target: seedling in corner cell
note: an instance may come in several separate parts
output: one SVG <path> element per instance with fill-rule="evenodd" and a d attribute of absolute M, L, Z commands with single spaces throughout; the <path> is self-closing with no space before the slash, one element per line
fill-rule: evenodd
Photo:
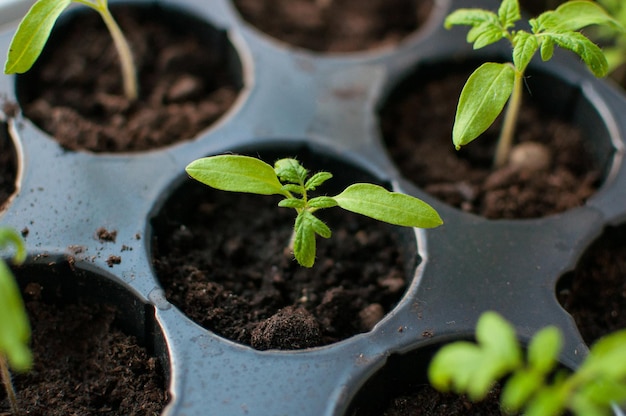
<path fill-rule="evenodd" d="M 135 100 L 138 95 L 138 84 L 135 66 L 130 48 L 121 30 L 108 9 L 108 0 L 38 0 L 30 9 L 19 25 L 11 43 L 4 69 L 5 74 L 23 73 L 29 70 L 38 58 L 42 51 L 56 21 L 60 15 L 73 1 L 87 6 L 98 12 L 102 18 L 112 37 L 119 56 L 123 78 L 124 94 L 130 100 Z"/>
<path fill-rule="evenodd" d="M 512 62 L 504 63 L 489 62 L 482 65 L 471 74 L 460 95 L 453 130 L 453 143 L 457 149 L 479 137 L 496 119 L 508 103 L 494 161 L 494 167 L 501 167 L 507 162 L 512 143 L 517 119 L 521 103 L 524 74 L 531 60 L 538 50 L 544 62 L 552 58 L 555 45 L 578 54 L 596 77 L 606 76 L 608 69 L 607 60 L 601 49 L 578 31 L 590 25 L 610 26 L 623 31 L 619 23 L 611 17 L 595 2 L 580 0 L 566 2 L 552 11 L 547 11 L 529 21 L 531 31 L 513 29 L 521 18 L 518 0 L 503 0 L 497 13 L 481 9 L 459 9 L 451 13 L 445 20 L 445 28 L 457 25 L 471 26 L 466 39 L 476 50 L 506 38 L 512 46 Z"/>
<path fill-rule="evenodd" d="M 30 327 L 19 289 L 7 264 L 0 257 L 0 376 L 5 388 L 12 412 L 15 416 L 21 414 L 17 402 L 15 391 L 12 384 L 9 368 L 18 371 L 26 371 L 32 366 L 32 355 L 29 348 L 30 332 Z M 26 256 L 25 246 L 21 238 L 14 230 L 7 228 L 0 228 L 0 250 L 10 244 L 15 246 L 16 252 L 13 259 L 17 263 L 23 262 Z"/>
<path fill-rule="evenodd" d="M 267 195 L 280 195 L 285 198 L 279 202 L 278 206 L 294 209 L 297 213 L 290 246 L 298 263 L 303 266 L 310 267 L 314 264 L 316 252 L 316 235 L 326 238 L 331 237 L 331 229 L 315 215 L 318 210 L 338 206 L 346 210 L 361 214 L 388 223 L 401 226 L 427 228 L 436 227 L 442 224 L 442 220 L 434 209 L 421 200 L 401 193 L 391 192 L 380 186 L 367 183 L 359 183 L 351 185 L 337 195 L 311 197 L 310 193 L 333 176 L 328 172 L 319 172 L 312 175 L 295 159 L 287 158 L 278 160 L 274 167 L 256 158 L 238 155 L 219 155 L 195 160 L 186 167 L 187 173 L 193 178 L 209 186 L 220 190 Z"/>
<path fill-rule="evenodd" d="M 473 401 L 482 401 L 497 381 L 502 381 L 503 385 L 500 401 L 501 409 L 508 414 L 516 414 L 522 411 L 525 416 L 557 416 L 568 410 L 578 416 L 608 416 L 613 414 L 611 409 L 613 405 L 626 403 L 626 330 L 617 331 L 598 340 L 591 348 L 589 354 L 575 372 L 558 368 L 558 358 L 562 348 L 563 338 L 558 328 L 551 326 L 542 329 L 535 334 L 527 347 L 525 357 L 517 339 L 514 327 L 495 312 L 486 312 L 479 318 L 476 329 L 476 343 L 462 341 L 448 344 L 441 348 L 433 358 L 428 371 L 431 385 L 439 390 L 465 394 Z"/>

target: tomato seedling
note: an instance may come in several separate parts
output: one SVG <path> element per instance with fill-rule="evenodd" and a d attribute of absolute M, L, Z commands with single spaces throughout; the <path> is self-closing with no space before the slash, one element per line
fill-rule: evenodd
<path fill-rule="evenodd" d="M 20 23 L 10 45 L 4 69 L 5 74 L 22 73 L 28 71 L 39 57 L 49 37 L 55 23 L 62 12 L 73 2 L 79 3 L 88 6 L 99 13 L 111 35 L 119 56 L 123 81 L 124 93 L 129 100 L 135 100 L 138 95 L 138 84 L 135 66 L 129 45 L 120 28 L 110 12 L 108 5 L 108 0 L 38 0 L 30 9 Z"/>
<path fill-rule="evenodd" d="M 459 9 L 448 15 L 445 21 L 446 29 L 458 25 L 472 26 L 467 35 L 467 42 L 472 43 L 475 50 L 505 39 L 512 45 L 512 62 L 501 63 L 485 62 L 470 75 L 460 95 L 453 130 L 453 143 L 457 149 L 473 141 L 492 125 L 508 103 L 494 160 L 494 167 L 502 167 L 507 161 L 512 145 L 515 127 L 521 104 L 524 73 L 538 50 L 543 61 L 551 60 L 556 46 L 572 51 L 580 57 L 596 77 L 606 76 L 608 69 L 607 60 L 601 49 L 584 35 L 578 31 L 590 25 L 610 26 L 622 30 L 621 25 L 594 2 L 582 0 L 568 1 L 552 11 L 547 11 L 528 21 L 531 31 L 513 29 L 521 19 L 518 0 L 503 0 L 497 13 L 481 9 Z"/>
<path fill-rule="evenodd" d="M 429 367 L 428 374 L 432 386 L 441 391 L 453 391 L 458 394 L 467 394 L 472 401 L 481 401 L 497 381 L 504 382 L 500 400 L 502 410 L 509 414 L 516 414 L 523 410 L 524 416 L 557 416 L 568 410 L 579 416 L 607 416 L 612 414 L 611 405 L 626 402 L 626 330 L 617 331 L 598 340 L 591 348 L 589 354 L 575 372 L 558 368 L 558 358 L 562 348 L 563 338 L 559 329 L 553 326 L 544 327 L 534 335 L 524 353 L 517 339 L 514 327 L 495 312 L 489 311 L 480 316 L 476 328 L 476 343 L 461 341 L 445 345 L 434 356 Z"/>
<path fill-rule="evenodd" d="M 367 183 L 359 183 L 351 185 L 337 195 L 311 197 L 310 193 L 333 176 L 328 172 L 319 172 L 312 175 L 295 159 L 290 158 L 280 159 L 272 166 L 256 158 L 239 155 L 218 155 L 195 160 L 186 167 L 187 173 L 193 178 L 211 187 L 224 191 L 241 192 L 265 195 L 280 195 L 285 198 L 278 203 L 279 207 L 293 208 L 297 212 L 290 246 L 298 263 L 305 267 L 312 267 L 315 261 L 316 249 L 316 235 L 326 238 L 331 237 L 331 231 L 326 224 L 314 215 L 318 210 L 338 206 L 344 209 L 395 225 L 425 228 L 437 227 L 443 223 L 440 216 L 430 205 L 412 196 L 389 191 L 381 186 Z"/>
<path fill-rule="evenodd" d="M 9 368 L 18 371 L 26 371 L 32 366 L 32 354 L 29 347 L 30 335 L 30 325 L 18 287 L 11 271 L 4 260 L 0 258 L 0 378 L 5 386 L 12 413 L 16 415 L 20 414 L 15 392 L 11 379 Z M 9 245 L 14 245 L 16 252 L 13 259 L 15 263 L 22 263 L 26 256 L 26 249 L 20 236 L 13 230 L 9 228 L 0 228 L 0 250 Z"/>

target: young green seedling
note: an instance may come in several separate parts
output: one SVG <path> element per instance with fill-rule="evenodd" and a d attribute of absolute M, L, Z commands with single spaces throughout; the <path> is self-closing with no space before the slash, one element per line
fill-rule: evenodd
<path fill-rule="evenodd" d="M 582 0 L 568 1 L 552 11 L 547 11 L 535 18 L 529 20 L 531 31 L 512 29 L 521 18 L 518 0 L 503 0 L 497 13 L 480 9 L 459 9 L 451 13 L 445 20 L 445 27 L 449 28 L 456 25 L 472 26 L 467 36 L 467 41 L 473 44 L 474 49 L 479 49 L 503 39 L 508 40 L 512 47 L 512 62 L 504 63 L 484 63 L 468 79 L 460 95 L 453 130 L 453 143 L 457 149 L 479 137 L 496 119 L 508 102 L 503 124 L 493 164 L 498 168 L 506 164 L 512 144 L 514 132 L 522 98 L 522 89 L 524 74 L 531 60 L 538 50 L 544 62 L 552 58 L 555 44 L 579 55 L 595 76 L 601 77 L 606 75 L 608 68 L 606 58 L 600 48 L 578 31 L 590 25 L 606 25 L 622 30 L 621 26 L 596 3 Z"/>
<path fill-rule="evenodd" d="M 611 405 L 626 402 L 626 330 L 617 331 L 599 340 L 592 346 L 589 355 L 574 373 L 557 368 L 563 341 L 561 332 L 555 327 L 549 326 L 536 333 L 530 342 L 525 357 L 517 340 L 514 327 L 495 312 L 485 312 L 479 319 L 476 329 L 476 343 L 461 341 L 446 345 L 439 350 L 432 360 L 428 372 L 431 385 L 441 391 L 453 391 L 459 394 L 467 394 L 472 401 L 479 401 L 484 398 L 496 382 L 506 377 L 500 399 L 501 407 L 505 412 L 515 414 L 523 410 L 524 416 L 557 416 L 568 410 L 579 416 L 596 416 L 611 415 Z"/>
<path fill-rule="evenodd" d="M 27 315 L 15 280 L 7 264 L 0 257 L 0 378 L 5 386 L 12 413 L 16 415 L 20 414 L 14 389 L 9 371 L 9 367 L 16 371 L 26 371 L 32 366 L 32 355 L 28 345 L 30 338 L 30 328 Z M 19 263 L 23 262 L 26 256 L 25 246 L 21 238 L 14 230 L 7 228 L 0 228 L 0 250 L 9 244 L 15 246 L 16 252 L 14 256 L 14 262 Z"/>
<path fill-rule="evenodd" d="M 419 199 L 403 194 L 391 192 L 380 186 L 366 183 L 359 183 L 351 185 L 338 195 L 311 197 L 310 193 L 333 176 L 328 172 L 319 172 L 312 175 L 295 159 L 287 158 L 278 160 L 274 167 L 256 158 L 238 155 L 220 155 L 195 160 L 186 167 L 187 173 L 193 178 L 211 187 L 226 191 L 251 193 L 265 195 L 280 195 L 285 198 L 277 204 L 281 207 L 293 208 L 297 213 L 290 246 L 298 263 L 303 266 L 310 267 L 314 264 L 316 252 L 316 234 L 324 238 L 331 237 L 331 231 L 326 224 L 315 216 L 316 211 L 337 206 L 378 220 L 397 225 L 411 227 L 429 228 L 441 225 L 442 220 L 434 209 Z"/>
<path fill-rule="evenodd" d="M 98 12 L 102 18 L 112 37 L 119 56 L 121 66 L 125 96 L 130 100 L 135 100 L 138 95 L 138 86 L 136 70 L 130 48 L 121 30 L 108 9 L 108 0 L 38 0 L 30 9 L 19 25 L 11 43 L 4 69 L 5 74 L 24 73 L 30 69 L 41 53 L 56 21 L 60 15 L 73 1 L 87 6 Z"/>

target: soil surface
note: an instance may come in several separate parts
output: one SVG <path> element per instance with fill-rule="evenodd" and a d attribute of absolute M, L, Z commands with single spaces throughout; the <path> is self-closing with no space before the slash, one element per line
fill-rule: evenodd
<path fill-rule="evenodd" d="M 516 136 L 516 142 L 535 142 L 548 147 L 548 159 L 551 163 L 547 169 L 537 170 L 520 168 L 509 165 L 497 170 L 492 169 L 493 152 L 499 131 L 501 118 L 480 138 L 456 152 L 452 143 L 452 128 L 459 95 L 466 80 L 474 67 L 451 74 L 440 71 L 409 79 L 397 89 L 398 93 L 391 96 L 381 112 L 381 129 L 389 152 L 404 176 L 426 191 L 442 201 L 465 211 L 493 219 L 506 218 L 513 219 L 542 217 L 582 205 L 594 192 L 600 182 L 600 174 L 586 150 L 584 138 L 580 130 L 566 121 L 541 112 L 526 94 L 520 114 Z"/>
<path fill-rule="evenodd" d="M 162 369 L 157 359 L 149 356 L 144 349 L 138 346 L 134 338 L 126 335 L 115 327 L 116 311 L 113 307 L 91 303 L 82 303 L 58 305 L 41 302 L 38 298 L 41 289 L 33 283 L 26 287 L 25 300 L 32 328 L 32 348 L 34 356 L 34 366 L 28 373 L 14 375 L 14 382 L 20 406 L 25 414 L 39 416 L 97 415 L 151 416 L 160 414 L 168 400 Z M 3 388 L 0 392 L 0 416 L 10 415 L 5 393 Z"/>
<path fill-rule="evenodd" d="M 388 401 L 384 409 L 372 411 L 374 409 L 360 409 L 349 416 L 472 416 L 499 416 L 506 414 L 500 410 L 499 399 L 499 389 L 495 389 L 482 401 L 474 403 L 466 397 L 450 393 L 440 393 L 427 384 L 413 385 L 409 384 L 402 387 L 402 393 Z"/>
<path fill-rule="evenodd" d="M 327 240 L 318 238 L 317 261 L 312 269 L 300 267 L 286 248 L 290 238 L 295 213 L 292 209 L 276 208 L 278 198 L 214 191 L 200 184 L 182 188 L 153 222 L 155 239 L 154 267 L 168 299 L 198 324 L 227 338 L 260 350 L 271 349 L 299 349 L 329 344 L 369 330 L 398 302 L 406 287 L 405 262 L 399 246 L 397 228 L 336 208 L 318 212 L 331 228 L 333 235 Z"/>
<path fill-rule="evenodd" d="M 599 338 L 617 330 L 626 328 L 626 242 L 624 238 L 626 231 L 626 225 L 607 228 L 600 238 L 594 242 L 584 254 L 573 272 L 563 277 L 559 293 L 559 300 L 564 307 L 574 318 L 583 338 L 588 345 L 592 344 Z"/>
<path fill-rule="evenodd" d="M 374 49 L 398 44 L 404 38 L 417 30 L 422 23 L 427 20 L 433 7 L 433 0 L 370 0 L 366 1 L 356 0 L 234 0 L 235 5 L 241 13 L 242 17 L 260 30 L 281 41 L 310 50 L 321 52 L 350 52 Z"/>
<path fill-rule="evenodd" d="M 66 149 L 100 152 L 119 152 L 148 150 L 193 138 L 223 115 L 233 103 L 239 90 L 226 61 L 225 38 L 211 39 L 195 20 L 181 20 L 177 13 L 153 7 L 112 7 L 112 11 L 129 42 L 135 59 L 140 82 L 140 98 L 132 103 L 123 96 L 118 56 L 109 34 L 97 12 L 83 9 L 80 19 L 74 19 L 59 33 L 55 33 L 39 61 L 31 71 L 21 77 L 19 97 L 25 116 L 53 136 Z"/>

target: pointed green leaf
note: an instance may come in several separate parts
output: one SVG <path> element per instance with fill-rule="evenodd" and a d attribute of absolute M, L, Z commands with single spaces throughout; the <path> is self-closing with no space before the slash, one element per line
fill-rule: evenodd
<path fill-rule="evenodd" d="M 312 208 L 318 209 L 329 208 L 333 207 L 338 205 L 336 200 L 334 198 L 325 196 L 319 196 L 321 197 L 316 197 L 309 200 L 308 205 Z"/>
<path fill-rule="evenodd" d="M 312 215 L 308 218 L 310 218 L 311 227 L 315 232 L 317 234 L 324 238 L 330 238 L 332 234 L 331 231 L 327 225 L 322 221 L 313 215 Z"/>
<path fill-rule="evenodd" d="M 597 25 L 608 26 L 623 32 L 625 30 L 618 21 L 613 18 L 596 2 L 581 0 L 576 0 L 563 3 L 555 9 L 550 19 L 545 20 L 542 30 L 547 31 L 577 31 L 591 25 Z"/>
<path fill-rule="evenodd" d="M 284 194 L 282 187 L 272 167 L 261 160 L 252 157 L 237 155 L 218 155 L 195 160 L 186 167 L 187 173 L 193 178 L 207 185 L 217 189 L 227 191 L 252 193 L 265 195 Z"/>
<path fill-rule="evenodd" d="M 521 16 L 519 7 L 518 0 L 503 0 L 499 8 L 498 12 L 498 16 L 500 21 L 503 28 L 513 27 L 517 21 L 521 19 Z"/>
<path fill-rule="evenodd" d="M 284 184 L 281 188 L 282 191 L 293 193 L 300 195 L 304 193 L 303 187 L 300 185 L 293 184 L 289 183 L 290 184 Z"/>
<path fill-rule="evenodd" d="M 582 34 L 577 32 L 568 32 L 564 34 L 550 34 L 549 36 L 556 44 L 565 49 L 567 49 L 579 55 L 588 67 L 596 77 L 602 77 L 606 75 L 608 70 L 608 63 L 601 49 Z"/>
<path fill-rule="evenodd" d="M 467 38 L 467 43 L 473 43 L 473 49 L 479 49 L 494 43 L 505 37 L 505 33 L 501 26 L 486 22 L 478 26 L 473 27 L 468 33 Z"/>
<path fill-rule="evenodd" d="M 541 388 L 544 382 L 543 375 L 529 370 L 521 370 L 514 373 L 508 380 L 502 389 L 501 400 L 502 407 L 508 411 L 507 413 L 516 414 L 520 411 L 536 391 Z"/>
<path fill-rule="evenodd" d="M 397 225 L 412 227 L 429 228 L 438 226 L 443 223 L 437 212 L 428 204 L 416 198 L 403 194 L 391 192 L 380 186 L 366 183 L 358 183 L 350 186 L 334 198 L 339 206 L 346 210 L 367 216 L 378 220 Z"/>
<path fill-rule="evenodd" d="M 289 199 L 284 199 L 280 201 L 279 200 L 278 206 L 288 208 L 301 209 L 305 207 L 305 203 L 303 200 L 295 198 L 287 198 Z"/>
<path fill-rule="evenodd" d="M 296 159 L 290 158 L 284 158 L 276 161 L 274 167 L 275 173 L 281 181 L 285 182 L 289 182 L 297 184 L 304 184 L 305 180 L 308 175 L 308 170 L 303 167 Z"/>
<path fill-rule="evenodd" d="M 501 377 L 521 364 L 522 352 L 513 326 L 498 314 L 491 311 L 483 313 L 477 323 L 476 332 L 476 337 L 477 341 L 482 347 L 488 351 L 493 361 L 497 363 L 497 368 L 493 368 L 497 373 L 496 379 Z"/>
<path fill-rule="evenodd" d="M 41 53 L 50 35 L 50 33 L 58 17 L 70 4 L 72 0 L 38 0 L 30 9 L 19 25 L 10 45 L 4 69 L 5 74 L 24 73 L 30 69 Z"/>
<path fill-rule="evenodd" d="M 316 218 L 309 212 L 303 209 L 297 216 L 294 227 L 294 238 L 293 245 L 294 255 L 299 264 L 304 267 L 312 267 L 315 260 L 316 250 L 315 231 L 312 225 L 312 218 Z"/>
<path fill-rule="evenodd" d="M 539 43 L 535 35 L 529 33 L 524 31 L 518 31 L 514 37 L 513 44 L 514 42 L 513 58 L 514 64 L 516 69 L 521 72 L 525 70 L 539 47 Z"/>
<path fill-rule="evenodd" d="M 29 347 L 30 335 L 30 327 L 27 314 L 17 285 L 11 271 L 4 260 L 0 259 L 0 306 L 0 354 L 7 357 L 10 367 L 17 371 L 26 371 L 32 364 L 32 354 Z M 25 255 L 25 248 L 22 240 L 14 230 L 3 227 L 0 231 L 0 246 L 4 247 L 8 244 L 13 244 L 16 248 L 15 262 L 23 262 Z"/>
<path fill-rule="evenodd" d="M 537 393 L 529 402 L 524 412 L 524 416 L 535 416 L 558 415 L 562 414 L 567 399 L 565 396 L 566 392 L 560 384 L 555 386 L 546 386 Z"/>
<path fill-rule="evenodd" d="M 480 370 L 480 364 L 482 360 L 482 352 L 475 344 L 464 341 L 458 341 L 442 347 L 433 358 L 428 369 L 428 375 L 431 385 L 438 390 L 443 392 L 452 391 L 459 393 L 463 393 L 467 391 L 474 378 L 476 372 Z"/>
<path fill-rule="evenodd" d="M 494 24 L 498 24 L 499 20 L 497 15 L 492 12 L 480 9 L 457 9 L 446 17 L 444 24 L 445 28 L 449 30 L 452 26 L 459 25 L 477 26 L 485 22 L 489 22 Z"/>
<path fill-rule="evenodd" d="M 558 358 L 562 348 L 562 336 L 560 330 L 552 325 L 541 329 L 532 339 L 528 347 L 528 357 L 529 365 L 535 370 L 542 374 L 548 374 L 558 362 Z"/>
<path fill-rule="evenodd" d="M 306 182 L 304 186 L 307 191 L 311 191 L 314 190 L 325 182 L 333 177 L 332 173 L 326 172 L 319 172 L 310 177 Z"/>
<path fill-rule="evenodd" d="M 620 330 L 605 336 L 601 338 L 593 344 L 587 357 L 579 369 L 579 372 L 599 373 L 610 378 L 626 378 L 626 344 L 626 330 Z"/>
<path fill-rule="evenodd" d="M 543 61 L 547 61 L 551 59 L 554 53 L 554 51 L 555 43 L 553 39 L 544 37 L 541 42 L 540 53 L 541 53 L 541 57 Z"/>
<path fill-rule="evenodd" d="M 510 64 L 490 63 L 484 63 L 469 78 L 461 93 L 457 109 L 453 130 L 453 143 L 457 149 L 471 142 L 483 133 L 495 120 L 501 112 L 512 93 L 515 76 L 515 71 Z"/>

